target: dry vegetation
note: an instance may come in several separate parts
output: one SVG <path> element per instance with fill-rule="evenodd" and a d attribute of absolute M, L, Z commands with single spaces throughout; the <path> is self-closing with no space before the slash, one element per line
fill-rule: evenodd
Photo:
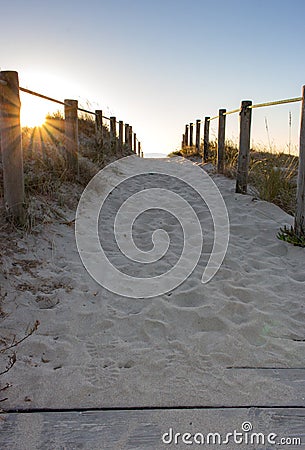
<path fill-rule="evenodd" d="M 295 210 L 296 192 L 296 188 L 298 165 L 298 157 L 282 153 L 272 153 L 262 150 L 258 150 L 254 148 L 250 153 L 249 178 L 249 191 L 259 198 L 276 204 L 289 214 L 294 215 Z M 226 141 L 225 152 L 225 162 L 224 175 L 231 178 L 236 178 L 238 156 L 238 148 L 232 141 Z M 194 147 L 190 147 L 171 153 L 170 156 L 177 155 L 191 158 L 193 157 L 202 158 L 202 149 L 199 155 Z M 208 161 L 216 166 L 217 160 L 217 141 L 212 141 L 209 145 L 209 150 Z"/>
<path fill-rule="evenodd" d="M 71 208 L 76 208 L 79 198 L 83 189 L 100 168 L 121 157 L 131 154 L 130 150 L 124 145 L 122 149 L 111 147 L 109 129 L 103 125 L 102 140 L 97 138 L 95 130 L 95 121 L 88 115 L 84 115 L 79 118 L 79 175 L 76 177 L 69 172 L 66 167 L 65 150 L 64 121 L 62 116 L 59 112 L 47 117 L 45 124 L 41 127 L 22 129 L 22 140 L 24 160 L 24 174 L 27 215 L 25 229 L 29 231 L 34 229 L 36 225 L 58 218 L 64 219 L 63 209 L 66 207 Z M 0 161 L 0 207 L 4 213 L 3 196 L 2 167 Z M 1 214 L 0 229 L 7 226 L 6 222 L 3 220 L 4 214 Z"/>

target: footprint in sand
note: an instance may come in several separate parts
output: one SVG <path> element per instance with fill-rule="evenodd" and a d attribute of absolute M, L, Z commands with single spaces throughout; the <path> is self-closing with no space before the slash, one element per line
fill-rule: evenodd
<path fill-rule="evenodd" d="M 97 387 L 105 387 L 113 385 L 116 381 L 120 373 L 120 369 L 116 365 L 115 361 L 109 357 L 104 359 L 102 356 L 104 352 L 99 350 L 97 345 L 92 342 L 88 342 L 86 345 L 89 354 L 91 358 L 91 362 L 87 365 L 84 372 L 86 377 L 91 384 Z"/>
<path fill-rule="evenodd" d="M 42 294 L 36 296 L 35 301 L 39 309 L 51 309 L 55 307 L 59 302 L 57 295 L 52 295 Z"/>
<path fill-rule="evenodd" d="M 101 362 L 100 360 L 98 365 L 93 363 L 88 365 L 85 370 L 85 375 L 89 382 L 93 385 L 97 387 L 101 387 L 110 386 L 114 384 L 119 376 L 120 370 L 116 367 L 115 362 L 111 360 L 103 359 Z"/>

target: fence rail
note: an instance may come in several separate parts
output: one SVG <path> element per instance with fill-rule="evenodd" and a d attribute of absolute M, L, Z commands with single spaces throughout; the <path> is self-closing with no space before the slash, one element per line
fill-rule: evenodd
<path fill-rule="evenodd" d="M 43 99 L 59 104 L 65 106 L 66 104 L 65 102 L 52 98 L 36 92 L 19 86 L 19 90 L 25 93 L 27 93 L 31 95 L 36 96 Z M 77 107 L 77 110 L 83 112 L 97 116 L 98 115 L 97 112 L 90 111 L 79 107 Z M 104 118 L 108 120 L 110 120 L 110 118 L 102 115 L 102 118 Z"/>
<path fill-rule="evenodd" d="M 211 117 L 207 116 L 202 120 L 196 119 L 196 151 L 200 154 L 200 124 L 204 123 L 203 154 L 203 161 L 206 162 L 208 158 L 209 146 L 209 125 L 211 121 L 218 119 L 217 161 L 217 170 L 219 174 L 224 172 L 225 132 L 226 116 L 235 113 L 239 113 L 239 149 L 236 182 L 236 193 L 247 194 L 248 175 L 250 158 L 250 142 L 252 111 L 253 109 L 297 102 L 301 102 L 301 118 L 299 148 L 299 162 L 297 187 L 296 210 L 294 224 L 294 230 L 298 237 L 305 237 L 305 86 L 302 87 L 302 96 L 286 99 L 255 104 L 248 100 L 241 101 L 241 107 L 228 111 L 224 109 L 220 109 L 217 115 Z M 182 137 L 182 149 L 193 146 L 193 123 L 185 124 L 185 131 Z"/>
<path fill-rule="evenodd" d="M 95 123 L 96 139 L 101 149 L 103 145 L 103 119 L 110 121 L 110 140 L 112 150 L 116 150 L 118 146 L 122 149 L 126 146 L 137 155 L 143 157 L 143 153 L 141 149 L 141 144 L 129 124 L 125 124 L 125 140 L 123 134 L 124 125 L 122 121 L 117 121 L 115 117 L 104 116 L 101 110 L 92 111 L 79 107 L 77 100 L 69 99 L 62 101 L 19 86 L 19 77 L 16 71 L 0 71 L 0 148 L 2 156 L 4 199 L 7 213 L 15 222 L 23 223 L 25 218 L 24 203 L 24 188 L 23 157 L 20 118 L 20 91 L 64 106 L 65 136 L 65 158 L 68 170 L 73 174 L 78 175 L 78 155 L 79 151 L 78 120 L 78 111 L 95 116 Z M 120 130 L 117 136 L 117 124 Z"/>

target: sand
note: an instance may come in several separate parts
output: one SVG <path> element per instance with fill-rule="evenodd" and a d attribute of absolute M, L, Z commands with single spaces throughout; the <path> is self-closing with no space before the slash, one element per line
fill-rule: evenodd
<path fill-rule="evenodd" d="M 256 405 L 295 404 L 301 400 L 290 385 L 253 369 L 231 369 L 235 367 L 293 368 L 304 367 L 305 343 L 304 321 L 305 249 L 292 246 L 275 238 L 279 228 L 293 223 L 293 218 L 276 206 L 247 195 L 234 194 L 235 182 L 222 176 L 211 175 L 225 200 L 230 222 L 230 241 L 222 266 L 208 284 L 201 284 L 202 270 L 213 245 L 213 226 L 208 210 L 201 199 L 173 180 L 165 187 L 184 195 L 195 210 L 204 229 L 204 247 L 198 265 L 186 281 L 171 291 L 151 298 L 128 298 L 108 291 L 93 280 L 82 264 L 75 241 L 74 224 L 56 220 L 39 227 L 34 234 L 25 234 L 21 239 L 15 232 L 7 236 L 8 242 L 4 246 L 0 276 L 2 303 L 6 316 L 1 318 L 1 337 L 8 339 L 15 335 L 19 340 L 37 319 L 40 323 L 38 330 L 16 348 L 17 362 L 11 370 L 0 378 L 1 384 L 10 383 L 11 387 L 1 394 L 8 399 L 1 404 L 4 409 L 167 406 Z M 144 185 L 161 187 L 162 181 L 152 176 L 149 181 L 142 179 L 134 180 L 105 205 L 104 222 L 100 224 L 100 234 L 112 261 L 132 275 L 138 270 L 144 276 L 158 274 L 177 261 L 183 242 L 180 224 L 164 212 L 158 216 L 151 212 L 144 214 L 135 225 L 135 243 L 148 251 L 151 247 L 151 235 L 157 224 L 165 228 L 174 241 L 165 259 L 150 268 L 127 262 L 114 248 L 110 225 L 111 212 L 115 211 L 123 194 L 127 197 Z M 64 209 L 64 213 L 71 221 L 75 216 L 75 210 Z M 178 165 L 174 159 L 166 164 Z M 2 367 L 6 364 L 2 354 Z"/>

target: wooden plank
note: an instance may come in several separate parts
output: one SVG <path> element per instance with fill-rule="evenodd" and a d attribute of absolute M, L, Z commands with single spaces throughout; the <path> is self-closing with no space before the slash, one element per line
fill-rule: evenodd
<path fill-rule="evenodd" d="M 184 143 L 184 147 L 188 147 L 189 141 L 189 127 L 187 123 L 185 126 L 185 134 L 184 132 L 185 138 Z"/>
<path fill-rule="evenodd" d="M 226 118 L 226 114 L 225 116 L 226 109 L 220 109 L 219 112 L 218 136 L 217 155 L 217 172 L 221 174 L 224 172 L 224 167 L 225 147 L 225 132 Z"/>
<path fill-rule="evenodd" d="M 131 124 L 128 129 L 129 133 L 128 140 L 128 144 L 131 151 L 133 151 L 133 139 L 132 141 L 133 131 Z"/>
<path fill-rule="evenodd" d="M 210 117 L 208 116 L 205 117 L 204 128 L 204 142 L 203 161 L 206 162 L 207 162 L 209 149 L 209 133 Z"/>
<path fill-rule="evenodd" d="M 252 109 L 247 107 L 252 105 L 252 101 L 242 101 L 241 105 L 240 118 L 240 125 L 239 148 L 238 163 L 236 183 L 236 193 L 247 194 L 248 175 L 248 171 L 250 158 L 250 144 L 251 122 Z"/>
<path fill-rule="evenodd" d="M 149 381 L 142 377 L 133 377 L 128 370 L 121 371 L 121 376 L 116 374 L 109 384 L 110 375 L 106 370 L 100 370 L 98 364 L 91 367 L 88 376 L 85 369 L 68 368 L 61 371 L 56 369 L 51 377 L 44 378 L 43 372 L 34 374 L 38 382 L 34 382 L 32 372 L 24 375 L 22 379 L 16 379 L 11 375 L 14 371 L 4 375 L 2 379 L 3 386 L 6 382 L 14 384 L 7 394 L 8 400 L 2 403 L 1 407 L 6 409 L 43 408 L 51 407 L 55 409 L 72 408 L 119 408 L 124 409 L 136 407 L 154 407 L 158 408 L 169 407 L 175 408 L 180 407 L 246 407 L 251 406 L 262 407 L 305 407 L 305 369 L 269 368 L 236 368 L 230 369 L 223 367 L 211 369 L 200 369 L 200 378 L 188 374 L 187 368 L 182 373 L 178 367 L 179 378 L 163 376 L 155 373 L 150 376 Z M 78 384 L 76 380 L 78 376 L 84 376 L 84 383 Z M 25 395 L 30 398 L 30 402 L 25 401 Z M 87 378 L 90 384 L 85 382 Z"/>
<path fill-rule="evenodd" d="M 123 126 L 123 121 L 119 121 L 119 148 L 121 152 L 123 148 L 123 130 L 124 124 Z"/>
<path fill-rule="evenodd" d="M 97 142 L 99 146 L 103 146 L 103 114 L 102 110 L 95 110 L 95 115 L 96 113 L 95 120 L 95 124 L 96 136 Z"/>
<path fill-rule="evenodd" d="M 24 200 L 24 186 L 23 163 L 22 142 L 21 137 L 20 114 L 19 81 L 17 72 L 11 71 L 2 71 L 0 74 L 0 79 L 3 83 L 0 86 L 0 136 L 2 152 L 4 198 L 8 216 L 18 223 L 23 224 L 25 219 Z"/>
<path fill-rule="evenodd" d="M 133 150 L 136 154 L 137 150 L 137 142 L 136 133 L 134 133 L 133 138 Z"/>
<path fill-rule="evenodd" d="M 79 151 L 78 134 L 78 100 L 65 99 L 65 105 L 64 109 L 65 119 L 65 140 L 66 154 L 68 170 L 73 174 L 78 175 L 78 155 Z"/>
<path fill-rule="evenodd" d="M 305 410 L 301 408 L 219 408 L 215 409 L 167 409 L 121 410 L 64 411 L 3 414 L 0 423 L 0 450 L 50 450 L 64 450 L 86 449 L 90 450 L 113 449 L 149 449 L 153 450 L 167 448 L 171 446 L 178 449 L 185 448 L 189 445 L 202 448 L 206 445 L 215 448 L 226 448 L 230 449 L 247 448 L 267 449 L 276 448 L 305 448 Z M 287 447 L 283 443 L 282 439 L 286 439 Z M 294 440 L 294 446 L 289 444 Z"/>
<path fill-rule="evenodd" d="M 182 134 L 181 149 L 184 149 L 185 145 L 185 134 Z"/>
<path fill-rule="evenodd" d="M 193 145 L 193 123 L 190 123 L 189 126 L 189 147 L 192 147 Z"/>
<path fill-rule="evenodd" d="M 200 153 L 200 129 L 201 121 L 202 120 L 198 119 L 196 121 L 196 151 L 199 155 Z"/>
<path fill-rule="evenodd" d="M 129 146 L 129 124 L 126 123 L 125 126 L 125 142 L 126 146 Z"/>
<path fill-rule="evenodd" d="M 300 134 L 299 155 L 299 163 L 298 174 L 297 191 L 296 210 L 295 219 L 295 223 L 294 225 L 297 236 L 300 237 L 305 236 L 305 86 L 303 86 L 302 95 L 301 120 Z"/>
<path fill-rule="evenodd" d="M 110 135 L 111 149 L 112 151 L 116 151 L 116 117 L 112 116 L 111 118 L 110 116 Z"/>

